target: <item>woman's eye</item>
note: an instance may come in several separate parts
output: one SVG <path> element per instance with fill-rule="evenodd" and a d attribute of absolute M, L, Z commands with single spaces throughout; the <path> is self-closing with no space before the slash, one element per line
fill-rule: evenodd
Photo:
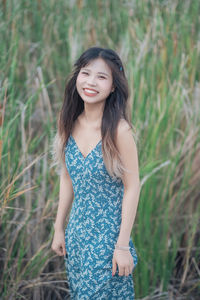
<path fill-rule="evenodd" d="M 89 75 L 88 72 L 82 71 L 82 74 Z M 107 79 L 103 76 L 99 76 L 99 78 L 103 79 Z"/>

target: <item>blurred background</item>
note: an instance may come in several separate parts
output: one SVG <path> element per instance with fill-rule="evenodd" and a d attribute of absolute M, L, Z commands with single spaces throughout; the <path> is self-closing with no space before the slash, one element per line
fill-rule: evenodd
<path fill-rule="evenodd" d="M 132 237 L 138 256 L 138 264 L 133 274 L 136 299 L 200 299 L 200 133 L 200 0 L 194 0 L 112 0 L 34 0 L 3 0 L 0 5 L 0 193 L 0 291 L 1 299 L 64 299 L 68 294 L 68 288 L 63 257 L 58 256 L 50 249 L 54 231 L 53 226 L 58 204 L 59 178 L 54 169 L 49 167 L 51 162 L 50 145 L 56 130 L 56 118 L 62 104 L 66 80 L 72 69 L 74 61 L 83 51 L 92 46 L 99 46 L 115 50 L 120 56 L 124 64 L 129 83 L 133 125 L 136 129 L 141 181 L 142 185 L 137 214 L 132 232 Z"/>

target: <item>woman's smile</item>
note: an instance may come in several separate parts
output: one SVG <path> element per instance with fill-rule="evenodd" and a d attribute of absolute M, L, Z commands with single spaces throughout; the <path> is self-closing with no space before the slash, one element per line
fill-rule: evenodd
<path fill-rule="evenodd" d="M 87 88 L 83 89 L 85 95 L 90 97 L 94 97 L 95 96 L 99 93 L 98 92 L 92 89 L 88 89 Z"/>

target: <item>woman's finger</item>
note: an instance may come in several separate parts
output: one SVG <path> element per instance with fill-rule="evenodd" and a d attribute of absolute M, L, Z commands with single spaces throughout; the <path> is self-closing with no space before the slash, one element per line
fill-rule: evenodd
<path fill-rule="evenodd" d="M 63 254 L 65 257 L 66 253 L 65 243 L 62 244 Z"/>
<path fill-rule="evenodd" d="M 132 265 L 132 273 L 135 266 L 134 262 Z"/>
<path fill-rule="evenodd" d="M 129 266 L 125 268 L 125 276 L 127 276 L 131 273 L 130 272 Z"/>
<path fill-rule="evenodd" d="M 114 258 L 113 257 L 112 264 L 112 276 L 114 276 L 116 271 L 117 265 L 117 264 Z"/>
<path fill-rule="evenodd" d="M 55 245 L 53 249 L 57 254 L 57 255 L 62 256 L 63 254 L 63 250 L 62 245 L 57 245 L 59 244 Z"/>
<path fill-rule="evenodd" d="M 63 254 L 63 250 L 62 246 L 61 246 L 57 248 L 58 250 L 57 251 L 59 252 L 57 252 L 59 256 L 62 256 Z"/>
<path fill-rule="evenodd" d="M 123 267 L 118 265 L 119 272 L 119 276 L 124 276 L 125 274 L 125 268 Z"/>
<path fill-rule="evenodd" d="M 133 268 L 132 270 L 132 266 L 130 266 L 129 271 L 130 274 L 132 274 Z"/>

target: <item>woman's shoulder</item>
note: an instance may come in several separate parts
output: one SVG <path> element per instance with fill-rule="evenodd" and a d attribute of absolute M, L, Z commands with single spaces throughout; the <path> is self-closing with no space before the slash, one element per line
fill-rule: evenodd
<path fill-rule="evenodd" d="M 117 128 L 116 137 L 116 143 L 118 147 L 120 147 L 126 144 L 126 145 L 134 143 L 135 145 L 135 140 L 132 128 L 128 121 L 122 118 L 119 121 Z"/>
<path fill-rule="evenodd" d="M 126 120 L 123 118 L 121 118 L 118 123 L 117 130 L 117 135 L 119 135 L 123 134 L 123 133 L 128 131 L 132 129 L 130 125 L 127 120 Z"/>

